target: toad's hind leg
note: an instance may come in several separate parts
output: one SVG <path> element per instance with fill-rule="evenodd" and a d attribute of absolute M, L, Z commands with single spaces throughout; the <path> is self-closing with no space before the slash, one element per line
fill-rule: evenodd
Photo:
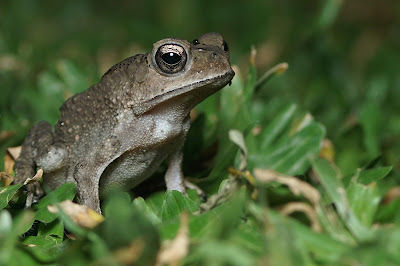
<path fill-rule="evenodd" d="M 24 140 L 19 158 L 15 162 L 14 170 L 16 175 L 13 183 L 20 184 L 24 183 L 27 178 L 31 178 L 35 175 L 37 166 L 36 162 L 36 158 L 52 145 L 54 141 L 54 135 L 52 131 L 52 126 L 48 122 L 42 121 L 32 127 Z M 33 183 L 29 184 L 25 187 L 36 199 L 42 196 L 43 192 L 38 181 Z"/>

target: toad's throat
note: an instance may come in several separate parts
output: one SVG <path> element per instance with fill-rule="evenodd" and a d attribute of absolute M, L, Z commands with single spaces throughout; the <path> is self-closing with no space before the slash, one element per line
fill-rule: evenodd
<path fill-rule="evenodd" d="M 226 85 L 231 82 L 232 79 L 235 74 L 233 70 L 230 71 L 225 73 L 226 74 L 221 75 L 208 79 L 201 80 L 195 83 L 185 86 L 181 87 L 171 90 L 159 95 L 158 95 L 145 102 L 148 104 L 155 104 L 169 99 L 193 90 L 193 88 L 201 89 L 202 88 L 208 85 L 210 85 L 215 88 L 221 89 Z M 222 81 L 220 82 L 214 82 L 216 81 Z"/>

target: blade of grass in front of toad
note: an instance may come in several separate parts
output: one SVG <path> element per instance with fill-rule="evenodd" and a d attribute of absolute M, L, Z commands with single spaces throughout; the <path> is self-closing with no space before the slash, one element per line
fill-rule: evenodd
<path fill-rule="evenodd" d="M 15 194 L 23 185 L 24 184 L 16 184 L 18 185 L 13 185 L 5 187 L 0 187 L 0 210 L 4 209 L 8 204 L 8 202 L 12 199 Z"/>
<path fill-rule="evenodd" d="M 49 263 L 53 262 L 62 255 L 64 251 L 68 245 L 68 242 L 63 242 L 59 241 L 59 236 L 43 235 L 41 236 L 29 236 L 22 240 L 22 244 L 24 244 L 26 250 L 30 253 L 37 259 L 41 262 L 45 263 Z"/>
<path fill-rule="evenodd" d="M 335 205 L 337 209 L 339 215 L 346 226 L 355 238 L 360 241 L 364 241 L 369 240 L 374 236 L 373 232 L 362 224 L 358 218 L 354 213 L 351 208 L 348 200 L 347 193 L 340 179 L 340 175 L 337 170 L 327 161 L 323 159 L 312 159 L 311 162 L 313 168 L 316 173 L 319 180 L 331 199 Z"/>
<path fill-rule="evenodd" d="M 376 183 L 372 183 L 368 185 L 363 185 L 356 182 L 351 182 L 347 190 L 348 197 L 350 206 L 356 216 L 360 221 L 364 225 L 368 227 L 372 225 L 374 217 L 380 202 L 383 196 L 383 191 L 380 190 Z"/>
<path fill-rule="evenodd" d="M 171 190 L 173 191 L 167 191 L 165 194 L 162 207 L 162 211 L 161 216 L 163 221 L 164 221 L 177 217 L 182 211 L 186 210 L 192 213 L 199 210 L 199 205 L 194 202 L 189 198 L 185 196 L 180 192 L 175 190 Z"/>
<path fill-rule="evenodd" d="M 295 114 L 297 108 L 295 104 L 290 104 L 278 113 L 274 120 L 270 122 L 262 132 L 257 136 L 257 140 L 259 141 L 261 149 L 265 149 L 270 146 L 272 142 L 276 141 L 279 136 L 288 126 L 292 120 Z"/>
<path fill-rule="evenodd" d="M 348 196 L 350 205 L 355 214 L 360 220 L 364 225 L 368 226 L 368 227 L 372 225 L 375 215 L 380 203 L 386 192 L 386 189 L 381 189 L 380 187 L 381 181 L 390 171 L 392 167 L 379 167 L 379 168 L 357 171 L 356 176 L 352 178 L 348 187 L 347 188 Z"/>
<path fill-rule="evenodd" d="M 287 127 L 292 116 L 293 109 L 289 107 L 290 108 L 285 108 L 271 124 L 275 126 L 275 129 L 269 126 L 265 131 L 277 136 L 266 142 L 265 147 L 259 145 L 256 150 L 249 151 L 249 164 L 250 168 L 255 167 L 266 168 L 266 167 L 285 174 L 292 175 L 296 175 L 303 174 L 309 168 L 309 158 L 318 154 L 321 148 L 322 139 L 325 137 L 325 128 L 320 124 L 314 121 L 310 121 L 305 127 L 301 129 L 293 135 L 290 134 L 291 129 Z M 286 128 L 286 132 L 282 134 L 284 128 Z M 284 120 L 280 123 L 278 119 Z M 279 140 L 278 135 L 282 135 Z"/>
<path fill-rule="evenodd" d="M 388 175 L 391 171 L 393 167 L 392 166 L 388 166 L 386 167 L 378 167 L 370 169 L 365 169 L 360 172 L 358 176 L 357 181 L 361 184 L 368 185 L 369 183 L 378 181 Z"/>
<path fill-rule="evenodd" d="M 75 196 L 76 192 L 76 185 L 73 183 L 66 183 L 61 186 L 47 194 L 46 196 L 42 198 L 38 204 L 34 205 L 34 207 L 37 211 L 36 212 L 36 219 L 40 221 L 45 223 L 49 223 L 53 221 L 58 217 L 58 213 L 51 213 L 47 208 L 47 206 L 66 200 L 73 200 Z"/>
<path fill-rule="evenodd" d="M 294 241 L 296 242 L 295 246 L 299 249 L 310 254 L 313 254 L 318 261 L 331 263 L 336 261 L 340 256 L 348 251 L 351 246 L 335 240 L 326 234 L 324 233 L 317 233 L 313 231 L 309 227 L 290 217 L 283 216 L 275 211 L 266 209 L 255 203 L 250 203 L 249 208 L 250 212 L 254 215 L 256 219 L 264 223 L 266 228 L 272 228 L 269 230 L 275 230 L 275 225 L 282 225 L 290 231 L 291 237 L 285 237 L 284 242 L 280 245 L 286 246 L 285 242 L 291 243 Z M 273 245 L 274 241 L 266 243 L 268 245 Z M 280 250 L 275 252 L 281 252 Z M 297 266 L 297 263 L 293 264 Z"/>
<path fill-rule="evenodd" d="M 11 215 L 7 210 L 2 210 L 4 211 L 0 211 L 0 265 L 9 265 L 8 263 L 13 260 L 14 260 L 13 256 L 18 238 L 18 236 L 26 232 L 30 228 L 34 221 L 35 217 L 32 211 L 25 210 L 15 218 L 13 219 Z"/>
<path fill-rule="evenodd" d="M 57 219 L 49 223 L 40 223 L 39 226 L 37 235 L 40 236 L 46 235 L 53 236 L 57 236 L 59 240 L 61 240 L 62 242 L 64 235 L 64 222 L 61 220 Z"/>

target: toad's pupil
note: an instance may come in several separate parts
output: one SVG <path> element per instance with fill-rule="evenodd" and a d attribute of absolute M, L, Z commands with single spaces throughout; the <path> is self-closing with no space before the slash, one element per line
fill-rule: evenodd
<path fill-rule="evenodd" d="M 167 53 L 166 52 L 163 56 L 162 54 L 162 59 L 168 64 L 174 64 L 178 63 L 181 59 L 181 56 L 175 53 L 171 52 Z"/>

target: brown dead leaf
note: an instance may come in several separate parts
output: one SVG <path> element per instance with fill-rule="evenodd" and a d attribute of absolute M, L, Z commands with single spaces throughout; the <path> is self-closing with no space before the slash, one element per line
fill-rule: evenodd
<path fill-rule="evenodd" d="M 400 198 L 400 186 L 397 186 L 390 189 L 389 189 L 384 198 L 382 202 L 385 205 L 389 204 L 395 200 L 399 198 Z"/>
<path fill-rule="evenodd" d="M 13 168 L 15 164 L 15 160 L 19 157 L 21 149 L 20 145 L 19 147 L 14 147 L 8 148 L 6 153 L 4 157 L 4 169 L 5 171 L 0 173 L 0 178 L 1 182 L 0 182 L 2 186 L 8 186 L 13 182 L 14 178 L 12 175 L 13 173 Z"/>
<path fill-rule="evenodd" d="M 6 187 L 10 185 L 13 182 L 14 178 L 13 176 L 5 172 L 0 172 L 0 184 L 2 187 Z"/>
<path fill-rule="evenodd" d="M 99 224 L 104 221 L 104 217 L 88 207 L 84 205 L 80 205 L 72 202 L 69 199 L 58 204 L 58 206 L 53 205 L 47 206 L 48 210 L 52 213 L 57 213 L 60 207 L 62 211 L 70 217 L 74 222 L 83 227 L 88 228 L 94 228 Z"/>
<path fill-rule="evenodd" d="M 4 157 L 4 167 L 5 173 L 10 174 L 8 175 L 12 175 L 13 169 L 15 162 L 12 157 L 12 156 L 7 153 L 6 153 Z"/>
<path fill-rule="evenodd" d="M 14 132 L 9 130 L 10 131 L 4 131 L 0 132 L 0 141 L 4 141 L 9 138 L 13 136 L 14 134 Z"/>
<path fill-rule="evenodd" d="M 307 217 L 311 223 L 311 228 L 316 232 L 321 232 L 322 230 L 321 226 L 318 219 L 316 211 L 309 205 L 303 202 L 292 202 L 287 204 L 286 204 L 280 208 L 280 212 L 285 215 L 289 215 L 295 212 L 303 212 Z"/>
<path fill-rule="evenodd" d="M 320 157 L 325 159 L 331 162 L 334 162 L 335 152 L 335 151 L 333 143 L 329 140 L 328 139 L 324 139 L 322 142 L 322 147 L 319 155 Z"/>
<path fill-rule="evenodd" d="M 285 175 L 272 170 L 266 169 L 261 169 L 257 168 L 259 169 L 254 169 L 254 173 L 256 178 L 263 183 L 276 182 L 286 185 L 295 195 L 301 195 L 308 199 L 315 207 L 319 202 L 321 197 L 319 191 L 306 182 L 302 181 L 295 177 Z"/>
<path fill-rule="evenodd" d="M 137 260 L 142 256 L 143 250 L 145 246 L 145 242 L 140 238 L 136 239 L 127 246 L 120 248 L 105 256 L 98 259 L 90 265 L 118 265 L 122 264 L 123 265 L 136 265 Z"/>
<path fill-rule="evenodd" d="M 7 149 L 8 154 L 12 156 L 12 158 L 14 161 L 17 160 L 20 155 L 22 147 L 23 146 L 18 146 L 16 147 L 11 147 Z"/>
<path fill-rule="evenodd" d="M 39 169 L 35 175 L 36 176 L 30 177 L 32 178 L 27 178 L 24 183 L 24 185 L 25 185 L 36 182 L 40 181 L 41 177 L 42 179 L 43 174 L 43 170 L 41 169 Z"/>
<path fill-rule="evenodd" d="M 165 246 L 161 249 L 158 255 L 156 264 L 157 266 L 166 265 L 170 265 L 174 266 L 179 264 L 182 259 L 186 257 L 189 251 L 189 247 L 190 243 L 188 226 L 189 222 L 189 215 L 187 212 L 183 212 L 180 216 L 180 227 L 175 238 Z"/>
<path fill-rule="evenodd" d="M 112 255 L 115 260 L 119 263 L 126 265 L 134 265 L 137 260 L 139 259 L 142 254 L 144 248 L 145 242 L 141 239 L 136 239 L 136 240 L 132 242 L 129 246 L 116 250 Z"/>

